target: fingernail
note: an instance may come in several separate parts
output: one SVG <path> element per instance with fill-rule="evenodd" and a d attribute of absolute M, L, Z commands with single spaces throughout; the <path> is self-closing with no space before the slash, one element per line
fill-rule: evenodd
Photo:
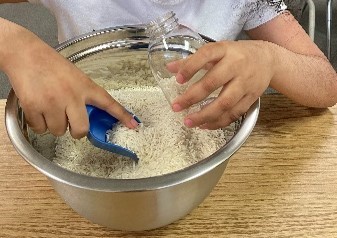
<path fill-rule="evenodd" d="M 132 118 L 130 122 L 133 127 L 134 128 L 138 127 L 139 124 L 135 118 Z"/>
<path fill-rule="evenodd" d="M 138 124 L 142 122 L 141 121 L 136 115 L 133 115 L 133 117 L 136 121 Z"/>
<path fill-rule="evenodd" d="M 176 81 L 181 84 L 185 83 L 184 82 L 184 78 L 182 74 L 178 73 L 176 75 Z"/>
<path fill-rule="evenodd" d="M 188 118 L 184 120 L 184 124 L 188 127 L 190 128 L 193 127 L 193 121 L 190 119 Z"/>
<path fill-rule="evenodd" d="M 182 110 L 182 107 L 178 104 L 176 103 L 172 105 L 172 109 L 174 112 L 178 112 Z"/>

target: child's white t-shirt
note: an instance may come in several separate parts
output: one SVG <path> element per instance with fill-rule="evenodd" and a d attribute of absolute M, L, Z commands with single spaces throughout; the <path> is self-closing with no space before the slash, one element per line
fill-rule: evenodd
<path fill-rule="evenodd" d="M 43 4 L 56 18 L 58 29 L 58 35 L 59 43 L 76 36 L 96 30 L 118 26 L 128 25 L 145 24 L 169 11 L 175 12 L 180 22 L 198 32 L 216 40 L 235 40 L 242 31 L 252 29 L 272 19 L 287 8 L 282 1 L 254 0 L 148 0 L 44 0 L 28 0 L 32 3 Z"/>

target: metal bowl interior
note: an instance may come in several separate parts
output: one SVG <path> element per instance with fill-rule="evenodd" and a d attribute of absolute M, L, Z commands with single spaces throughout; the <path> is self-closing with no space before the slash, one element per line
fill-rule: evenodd
<path fill-rule="evenodd" d="M 41 154 L 34 144 L 34 134 L 27 127 L 18 99 L 12 90 L 7 100 L 6 111 L 6 127 L 9 137 L 17 151 L 25 160 L 42 173 L 46 175 L 62 198 L 77 212 L 92 221 L 115 229 L 128 230 L 142 230 L 156 228 L 170 223 L 184 216 L 203 201 L 208 195 L 220 178 L 230 157 L 237 151 L 249 136 L 254 127 L 258 117 L 259 107 L 259 99 L 254 103 L 248 111 L 237 123 L 235 134 L 224 146 L 212 155 L 198 163 L 182 170 L 160 176 L 140 179 L 107 179 L 82 175 L 65 169 L 57 165 L 50 160 L 53 154 L 54 146 L 53 142 L 54 138 L 51 134 L 50 149 L 49 153 Z M 55 50 L 74 63 L 97 83 L 108 90 L 117 86 L 107 77 L 102 77 L 97 72 L 108 69 L 114 74 L 117 70 L 121 72 L 124 68 L 114 66 L 133 63 L 142 66 L 149 75 L 146 80 L 140 80 L 126 82 L 131 86 L 148 84 L 152 86 L 154 82 L 147 64 L 147 52 L 148 40 L 144 33 L 144 28 L 140 26 L 129 26 L 117 28 L 111 28 L 77 37 L 58 46 Z M 181 199 L 181 196 L 185 196 L 187 200 L 179 205 L 172 200 Z M 173 207 L 180 208 L 180 212 L 170 213 Z M 130 206 L 132 200 L 137 200 L 138 204 L 134 207 Z M 172 205 L 166 205 L 163 210 L 163 203 L 172 203 Z M 119 203 L 118 207 L 110 207 L 115 203 Z M 135 219 L 130 223 L 130 215 Z M 107 216 L 107 209 L 112 211 Z M 90 204 L 94 204 L 90 209 Z M 149 212 L 152 208 L 153 212 Z"/>

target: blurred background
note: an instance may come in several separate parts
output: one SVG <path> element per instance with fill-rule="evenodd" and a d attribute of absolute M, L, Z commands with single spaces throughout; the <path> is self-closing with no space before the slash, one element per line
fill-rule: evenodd
<path fill-rule="evenodd" d="M 55 18 L 48 12 L 48 10 L 40 6 L 27 3 L 18 3 L 16 4 L 0 4 L 0 16 L 19 24 L 29 29 L 50 45 L 55 47 L 58 43 L 57 38 L 57 30 Z M 316 13 L 315 41 L 322 51 L 326 53 L 326 10 L 327 0 L 314 0 Z M 331 62 L 337 71 L 337 0 L 333 0 L 332 29 L 332 34 L 331 41 L 332 45 L 331 50 Z M 6 75 L 0 72 L 0 98 L 7 98 L 10 88 Z M 300 20 L 300 22 L 305 29 L 308 29 L 308 7 L 306 7 Z"/>

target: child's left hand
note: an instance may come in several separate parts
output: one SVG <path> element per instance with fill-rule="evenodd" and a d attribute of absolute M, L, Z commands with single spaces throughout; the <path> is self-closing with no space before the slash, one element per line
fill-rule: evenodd
<path fill-rule="evenodd" d="M 208 71 L 203 78 L 189 87 L 184 94 L 176 98 L 172 105 L 173 111 L 177 112 L 181 111 L 206 98 L 217 89 L 221 88 L 221 92 L 215 100 L 201 110 L 186 116 L 183 123 L 188 127 L 198 127 L 206 129 L 216 129 L 221 128 L 240 118 L 263 93 L 265 91 L 274 75 L 273 58 L 268 46 L 269 42 L 248 40 L 246 41 L 225 41 L 213 43 L 209 43 L 200 48 L 196 53 L 183 60 L 170 63 L 167 67 L 172 72 L 176 72 L 176 78 L 178 83 L 184 83 L 190 80 L 193 75 L 201 69 L 207 69 Z"/>

